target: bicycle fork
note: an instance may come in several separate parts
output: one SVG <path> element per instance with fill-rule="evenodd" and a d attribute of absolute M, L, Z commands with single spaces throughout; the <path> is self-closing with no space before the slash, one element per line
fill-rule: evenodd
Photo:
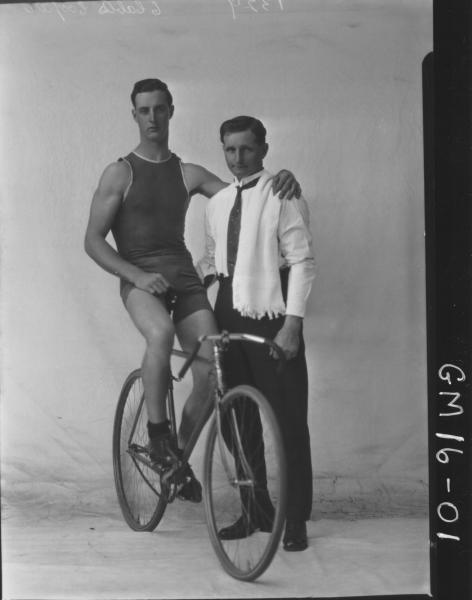
<path fill-rule="evenodd" d="M 222 357 L 223 345 L 228 342 L 224 339 L 213 344 L 213 354 L 215 369 L 216 386 L 215 389 L 215 415 L 217 426 L 217 434 L 220 453 L 224 469 L 231 486 L 235 488 L 240 487 L 252 487 L 254 492 L 255 482 L 254 475 L 245 455 L 235 412 L 234 408 L 229 408 L 230 414 L 230 420 L 229 424 L 231 449 L 225 442 L 222 427 L 222 401 L 226 389 L 223 372 L 222 363 Z M 239 479 L 237 473 L 237 468 L 234 477 L 232 475 L 233 471 L 230 466 L 226 446 L 233 454 L 233 461 L 238 457 L 241 463 L 241 470 L 245 475 L 245 479 Z"/>

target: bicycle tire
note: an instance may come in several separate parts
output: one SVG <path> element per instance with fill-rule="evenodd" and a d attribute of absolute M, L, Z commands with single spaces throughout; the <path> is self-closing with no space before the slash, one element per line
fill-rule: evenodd
<path fill-rule="evenodd" d="M 217 556 L 225 571 L 234 578 L 245 581 L 251 581 L 262 575 L 271 563 L 279 544 L 285 520 L 287 489 L 287 468 L 281 432 L 272 408 L 266 398 L 257 390 L 247 385 L 242 385 L 229 390 L 221 401 L 218 414 L 213 418 L 209 428 L 204 458 L 204 503 L 210 539 Z M 219 537 L 218 531 L 234 522 L 242 512 L 244 494 L 253 507 L 252 512 L 263 515 L 263 509 L 257 503 L 256 496 L 260 495 L 261 487 L 255 488 L 256 477 L 253 469 L 258 462 L 254 459 L 256 447 L 249 451 L 247 437 L 237 443 L 232 442 L 238 435 L 249 436 L 255 410 L 258 411 L 262 425 L 262 434 L 258 443 L 258 451 L 264 453 L 267 475 L 267 486 L 274 509 L 272 531 L 256 531 L 243 539 L 227 541 Z M 241 423 L 251 410 L 251 418 L 242 428 Z M 223 425 L 219 426 L 219 418 L 221 424 L 226 423 L 226 437 L 221 433 Z M 240 418 L 238 425 L 233 425 Z M 227 447 L 233 445 L 232 451 Z M 242 492 L 244 486 L 248 491 Z M 228 425 L 228 418 L 232 424 Z"/>
<path fill-rule="evenodd" d="M 115 414 L 113 433 L 113 462 L 115 486 L 123 517 L 130 528 L 136 531 L 153 531 L 163 517 L 167 504 L 167 490 L 162 488 L 159 475 L 151 468 L 147 450 L 148 435 L 147 430 L 147 416 L 144 401 L 141 372 L 138 368 L 128 376 L 124 383 L 119 397 Z"/>

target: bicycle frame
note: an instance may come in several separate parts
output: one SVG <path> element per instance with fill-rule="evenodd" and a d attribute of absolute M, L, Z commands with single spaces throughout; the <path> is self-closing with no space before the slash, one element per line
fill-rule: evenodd
<path fill-rule="evenodd" d="M 224 394 L 225 388 L 221 363 L 221 354 L 227 344 L 231 341 L 247 341 L 266 345 L 275 351 L 279 359 L 279 370 L 284 367 L 286 358 L 282 349 L 274 342 L 267 338 L 250 334 L 240 333 L 229 333 L 225 331 L 219 334 L 203 335 L 199 337 L 193 351 L 190 355 L 180 351 L 173 351 L 179 356 L 188 357 L 175 379 L 180 382 L 197 356 L 203 342 L 208 341 L 213 342 L 214 350 L 213 357 L 215 365 L 217 380 L 217 389 L 222 391 L 221 396 Z"/>
<path fill-rule="evenodd" d="M 269 339 L 249 334 L 229 333 L 224 330 L 221 334 L 205 335 L 200 336 L 194 349 L 190 355 L 178 351 L 174 351 L 177 355 L 188 358 L 174 379 L 177 381 L 181 381 L 196 358 L 202 344 L 206 341 L 213 342 L 213 362 L 215 378 L 214 411 L 217 424 L 218 438 L 223 465 L 229 480 L 232 471 L 227 459 L 227 454 L 224 450 L 224 440 L 221 421 L 221 402 L 227 389 L 224 378 L 224 372 L 222 364 L 222 355 L 227 345 L 232 341 L 247 341 L 260 344 L 265 344 L 275 351 L 279 359 L 278 371 L 284 367 L 286 358 L 284 352 L 276 343 Z M 204 414 L 196 424 L 189 441 L 183 451 L 183 459 L 188 460 L 195 443 L 210 415 Z M 244 459 L 243 469 L 246 475 L 246 480 L 232 479 L 232 486 L 242 485 L 251 486 L 254 479 L 250 465 Z M 232 423 L 236 438 L 236 443 L 239 449 L 242 450 L 242 444 L 234 413 L 232 413 Z M 172 411 L 171 422 L 175 424 L 175 415 L 171 401 Z M 240 452 L 243 456 L 245 452 Z"/>
<path fill-rule="evenodd" d="M 279 365 L 283 366 L 285 357 L 279 347 L 270 340 L 247 334 L 231 334 L 224 332 L 218 335 L 201 336 L 191 354 L 173 348 L 172 356 L 185 360 L 177 376 L 173 376 L 170 364 L 168 374 L 167 415 L 171 423 L 171 434 L 177 437 L 176 408 L 174 404 L 174 381 L 180 381 L 195 360 L 209 376 L 208 393 L 213 393 L 213 402 L 205 402 L 209 409 L 199 415 L 182 454 L 177 453 L 168 470 L 153 464 L 149 450 L 146 412 L 141 369 L 137 369 L 130 373 L 124 383 L 119 396 L 113 427 L 113 469 L 118 499 L 126 522 L 134 531 L 153 531 L 160 522 L 168 504 L 175 500 L 187 479 L 186 471 L 189 457 L 211 413 L 214 415 L 210 424 L 203 457 L 204 483 L 203 496 L 211 542 L 223 567 L 231 576 L 244 581 L 251 581 L 261 575 L 270 564 L 279 543 L 285 517 L 287 481 L 285 456 L 282 437 L 274 410 L 262 393 L 250 385 L 244 383 L 228 390 L 225 381 L 223 352 L 232 340 L 264 344 L 280 357 Z M 219 534 L 228 524 L 238 502 L 245 517 L 250 504 L 262 520 L 249 526 L 247 543 L 234 545 Z M 213 344 L 209 360 L 197 355 L 205 340 Z M 260 435 L 258 450 L 254 454 L 250 447 L 255 436 Z M 266 460 L 265 449 L 270 451 L 270 459 Z M 269 499 L 269 488 L 273 496 Z"/>
<path fill-rule="evenodd" d="M 167 405 L 172 434 L 177 436 L 177 431 L 173 389 L 173 381 L 181 382 L 194 361 L 199 360 L 213 365 L 215 378 L 214 403 L 208 413 L 204 413 L 195 425 L 188 442 L 182 452 L 182 462 L 188 461 L 198 438 L 213 411 L 217 420 L 218 437 L 222 456 L 227 456 L 223 449 L 224 440 L 221 425 L 221 401 L 227 389 L 224 378 L 224 370 L 222 364 L 222 357 L 226 347 L 232 341 L 247 341 L 267 345 L 275 351 L 279 358 L 278 370 L 283 369 L 285 362 L 285 355 L 279 346 L 269 339 L 249 334 L 229 333 L 225 331 L 219 334 L 203 335 L 199 337 L 191 354 L 177 349 L 172 349 L 172 355 L 187 359 L 175 377 L 169 370 L 169 377 L 168 400 Z M 198 352 L 205 341 L 213 343 L 213 361 L 198 356 Z M 140 449 L 135 449 L 131 453 L 135 461 L 147 464 L 146 460 L 141 457 Z M 233 413 L 232 418 L 237 444 L 241 449 L 241 441 Z M 234 481 L 235 485 L 250 485 L 249 477 L 247 482 Z M 252 472 L 247 462 L 243 466 L 246 473 Z M 226 460 L 224 467 L 229 477 L 230 469 Z M 130 439 L 131 440 L 137 423 L 135 423 L 131 432 Z M 171 469 L 166 477 L 171 476 L 175 469 Z M 145 398 L 141 398 L 141 407 Z"/>

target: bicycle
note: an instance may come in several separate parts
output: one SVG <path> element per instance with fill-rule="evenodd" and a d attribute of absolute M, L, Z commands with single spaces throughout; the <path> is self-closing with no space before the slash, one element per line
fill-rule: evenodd
<path fill-rule="evenodd" d="M 171 356 L 186 359 L 176 377 L 170 373 L 167 400 L 167 409 L 173 437 L 177 435 L 174 395 L 174 384 L 182 380 L 194 360 L 206 360 L 196 355 L 204 341 L 213 343 L 213 365 L 216 380 L 213 407 L 204 453 L 203 494 L 206 519 L 211 543 L 222 566 L 229 575 L 243 581 L 253 581 L 268 568 L 279 544 L 285 519 L 287 473 L 282 438 L 277 420 L 267 399 L 256 389 L 245 384 L 226 390 L 223 369 L 223 353 L 228 344 L 234 341 L 266 344 L 278 354 L 281 367 L 284 361 L 283 351 L 271 340 L 247 334 L 229 334 L 225 332 L 218 335 L 201 336 L 192 352 L 188 353 L 174 349 Z M 153 531 L 163 517 L 167 505 L 175 500 L 180 482 L 179 474 L 187 463 L 194 445 L 190 441 L 183 450 L 181 460 L 175 462 L 171 469 L 163 475 L 153 469 L 148 453 L 147 420 L 140 369 L 135 369 L 127 378 L 120 393 L 115 416 L 113 435 L 113 461 L 116 490 L 123 515 L 128 525 L 135 531 Z M 219 530 L 235 522 L 242 510 L 248 522 L 255 514 L 273 525 L 261 527 L 246 538 L 228 541 L 220 538 Z M 203 414 L 192 435 L 194 440 L 199 436 L 209 417 Z M 268 489 L 274 515 L 268 513 L 270 509 L 264 498 L 264 488 Z M 247 439 L 253 434 L 258 443 L 250 448 Z"/>

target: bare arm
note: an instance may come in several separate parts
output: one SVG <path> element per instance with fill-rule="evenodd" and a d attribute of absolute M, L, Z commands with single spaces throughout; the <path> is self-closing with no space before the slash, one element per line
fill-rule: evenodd
<path fill-rule="evenodd" d="M 225 187 L 227 187 L 228 183 L 223 181 L 218 177 L 203 167 L 192 163 L 183 163 L 183 168 L 185 179 L 190 195 L 198 193 L 208 198 L 212 196 Z"/>
<path fill-rule="evenodd" d="M 205 253 L 198 262 L 196 266 L 198 272 L 206 288 L 210 287 L 216 280 L 215 257 L 215 248 L 216 246 L 213 232 L 211 226 L 211 221 L 209 217 L 209 207 L 208 205 L 205 214 Z"/>
<path fill-rule="evenodd" d="M 183 163 L 184 175 L 190 195 L 199 193 L 209 198 L 228 185 L 228 183 L 223 181 L 218 177 L 203 167 L 190 163 Z M 274 176 L 272 187 L 274 194 L 278 194 L 281 199 L 290 199 L 294 197 L 300 197 L 301 191 L 300 186 L 292 173 L 287 170 L 281 170 Z"/>
<path fill-rule="evenodd" d="M 129 167 L 124 163 L 118 162 L 110 165 L 104 171 L 92 200 L 89 219 L 85 236 L 84 248 L 87 254 L 106 271 L 131 282 L 139 288 L 152 293 L 163 293 L 168 287 L 168 282 L 159 274 L 147 273 L 123 259 L 118 252 L 105 240 L 112 226 L 115 217 L 123 201 L 124 193 L 129 181 Z"/>

